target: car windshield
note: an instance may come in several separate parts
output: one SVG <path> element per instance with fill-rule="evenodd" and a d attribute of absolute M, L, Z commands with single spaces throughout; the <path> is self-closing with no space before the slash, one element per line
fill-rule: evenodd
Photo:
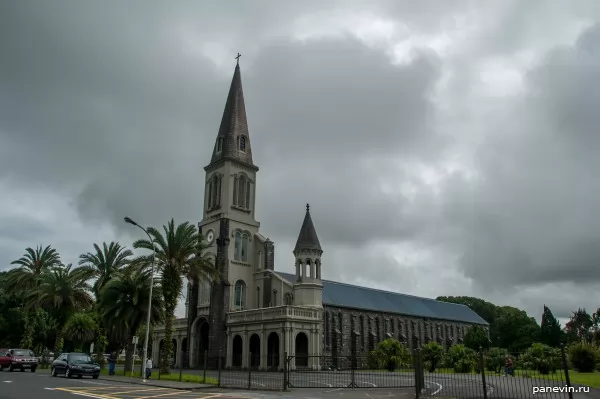
<path fill-rule="evenodd" d="M 83 354 L 70 354 L 69 356 L 68 354 L 68 359 L 70 362 L 77 363 L 87 363 L 92 362 L 91 358 L 87 355 Z"/>
<path fill-rule="evenodd" d="M 29 356 L 33 357 L 34 355 L 32 351 L 26 350 L 14 350 L 13 353 L 14 356 Z"/>

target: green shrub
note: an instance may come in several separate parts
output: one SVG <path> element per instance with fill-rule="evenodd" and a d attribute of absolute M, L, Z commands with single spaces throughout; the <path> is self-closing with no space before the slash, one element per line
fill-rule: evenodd
<path fill-rule="evenodd" d="M 596 362 L 598 361 L 597 350 L 589 344 L 585 343 L 579 343 L 571 345 L 568 349 L 569 361 L 573 368 L 579 372 L 593 372 L 596 368 Z"/>
<path fill-rule="evenodd" d="M 388 338 L 378 344 L 377 349 L 370 354 L 369 359 L 369 363 L 376 362 L 378 367 L 376 368 L 386 369 L 389 371 L 393 371 L 398 368 L 405 368 L 410 366 L 411 362 L 411 355 L 407 348 L 394 338 Z"/>
<path fill-rule="evenodd" d="M 444 358 L 444 366 L 451 368 L 453 368 L 456 373 L 469 373 L 473 371 L 477 364 L 477 355 L 475 351 L 462 345 L 454 345 L 449 349 Z"/>
<path fill-rule="evenodd" d="M 508 356 L 508 352 L 506 349 L 495 347 L 491 348 L 485 353 L 484 358 L 485 365 L 488 371 L 496 372 L 501 373 L 505 366 L 505 359 L 507 354 Z"/>
<path fill-rule="evenodd" d="M 561 355 L 560 350 L 540 343 L 534 343 L 525 353 L 520 356 L 518 364 L 522 369 L 533 370 L 545 375 L 556 372 L 557 369 L 561 367 Z"/>
<path fill-rule="evenodd" d="M 441 363 L 444 356 L 444 348 L 439 344 L 435 342 L 431 342 L 424 345 L 421 349 L 422 356 L 425 368 L 430 372 L 434 372 L 437 368 L 441 366 Z"/>

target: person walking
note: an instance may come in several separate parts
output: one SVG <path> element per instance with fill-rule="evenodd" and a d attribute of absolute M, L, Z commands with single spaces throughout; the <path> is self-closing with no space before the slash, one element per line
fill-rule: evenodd
<path fill-rule="evenodd" d="M 514 369 L 512 359 L 507 355 L 505 359 L 505 372 L 504 376 L 510 375 L 513 376 L 514 374 Z"/>
<path fill-rule="evenodd" d="M 145 372 L 146 376 L 146 379 L 150 379 L 152 372 L 153 365 L 152 363 L 152 359 L 150 358 L 148 358 L 146 364 Z"/>

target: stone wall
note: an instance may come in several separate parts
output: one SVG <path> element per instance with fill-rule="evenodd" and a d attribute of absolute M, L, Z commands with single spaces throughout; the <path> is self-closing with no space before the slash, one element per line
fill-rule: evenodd
<path fill-rule="evenodd" d="M 467 330 L 472 324 L 446 320 L 428 319 L 388 313 L 364 311 L 328 306 L 324 306 L 323 321 L 323 355 L 338 356 L 349 356 L 354 349 L 358 356 L 366 356 L 368 352 L 375 349 L 378 343 L 390 337 L 394 338 L 402 342 L 411 349 L 432 341 L 438 342 L 446 348 L 452 345 L 461 343 Z M 351 346 L 355 345 L 355 349 Z"/>

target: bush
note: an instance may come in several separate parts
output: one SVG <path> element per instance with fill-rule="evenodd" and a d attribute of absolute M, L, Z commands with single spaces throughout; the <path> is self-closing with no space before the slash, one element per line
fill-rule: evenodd
<path fill-rule="evenodd" d="M 455 373 L 469 373 L 473 371 L 477 364 L 477 355 L 475 351 L 462 345 L 454 345 L 449 349 L 444 358 L 444 365 L 450 368 L 453 368 Z"/>
<path fill-rule="evenodd" d="M 397 340 L 392 338 L 389 338 L 379 343 L 377 349 L 370 354 L 369 359 L 370 367 L 372 363 L 377 363 L 378 368 L 384 368 L 391 372 L 398 368 L 410 367 L 411 361 L 411 355 L 407 348 Z"/>
<path fill-rule="evenodd" d="M 440 366 L 441 363 L 444 356 L 444 348 L 439 344 L 435 342 L 431 342 L 424 345 L 421 349 L 422 356 L 424 363 L 424 365 L 429 372 L 434 372 L 436 368 Z"/>
<path fill-rule="evenodd" d="M 533 370 L 545 375 L 556 372 L 557 369 L 561 367 L 561 355 L 560 350 L 540 343 L 534 343 L 519 359 L 519 365 L 524 369 Z"/>
<path fill-rule="evenodd" d="M 572 366 L 576 371 L 581 372 L 593 372 L 596 368 L 596 363 L 598 359 L 597 353 L 595 348 L 590 345 L 586 343 L 576 343 L 578 344 L 571 345 L 568 349 L 568 353 L 570 362 Z"/>
<path fill-rule="evenodd" d="M 494 347 L 489 349 L 484 357 L 485 365 L 488 371 L 496 372 L 501 374 L 505 366 L 505 359 L 508 354 L 508 350 L 501 348 Z"/>

